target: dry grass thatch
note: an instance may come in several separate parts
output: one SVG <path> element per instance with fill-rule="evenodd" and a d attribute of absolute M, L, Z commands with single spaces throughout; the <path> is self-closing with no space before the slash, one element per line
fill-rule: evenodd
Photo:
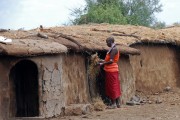
<path fill-rule="evenodd" d="M 140 54 L 140 51 L 127 47 L 133 44 L 140 43 L 161 43 L 165 44 L 168 43 L 178 45 L 180 45 L 180 27 L 172 27 L 164 29 L 156 30 L 149 28 L 140 26 L 124 25 L 120 25 L 100 24 L 90 24 L 86 25 L 69 26 L 61 27 L 56 27 L 36 29 L 31 30 L 27 31 L 19 31 L 21 30 L 15 31 L 8 30 L 4 31 L 0 31 L 0 36 L 4 36 L 12 39 L 16 39 L 20 40 L 21 39 L 49 41 L 50 42 L 56 42 L 60 44 L 64 45 L 69 49 L 76 51 L 88 51 L 86 50 L 94 51 L 98 50 L 102 51 L 103 50 L 107 50 L 108 48 L 105 41 L 107 37 L 112 36 L 115 38 L 115 42 L 120 45 L 119 49 L 123 52 L 120 53 L 129 54 Z"/>
<path fill-rule="evenodd" d="M 96 78 L 100 70 L 100 66 L 96 65 L 98 64 L 100 59 L 99 58 L 97 53 L 92 55 L 91 54 L 90 62 L 88 68 L 88 74 L 89 86 L 90 94 L 91 98 L 94 98 L 98 96 L 98 92 L 96 91 L 98 91 L 96 85 L 97 87 L 97 82 L 96 84 L 97 79 Z"/>
<path fill-rule="evenodd" d="M 21 40 L 17 39 L 13 39 L 13 41 L 12 43 L 4 44 L 0 44 L 0 53 L 4 55 L 17 56 L 32 56 L 37 55 L 50 54 L 54 54 L 67 52 L 67 48 L 63 45 L 59 44 L 55 42 L 51 42 L 47 41 L 37 40 L 25 39 Z"/>
<path fill-rule="evenodd" d="M 88 75 L 90 80 L 95 80 L 97 75 L 98 74 L 100 69 L 98 65 L 97 65 L 99 62 L 100 58 L 99 58 L 97 53 L 92 55 L 91 54 L 90 63 L 88 69 Z"/>
<path fill-rule="evenodd" d="M 106 106 L 100 97 L 96 97 L 98 98 L 94 98 L 93 101 L 94 110 L 97 111 L 104 111 L 106 108 Z"/>

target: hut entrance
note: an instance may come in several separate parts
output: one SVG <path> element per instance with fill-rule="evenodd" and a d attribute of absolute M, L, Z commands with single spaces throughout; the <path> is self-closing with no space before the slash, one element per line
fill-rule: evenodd
<path fill-rule="evenodd" d="M 98 89 L 98 93 L 105 104 L 109 105 L 111 103 L 110 99 L 106 96 L 105 91 L 105 74 L 104 67 L 100 67 L 100 69 L 98 75 L 96 77 L 96 85 Z M 106 53 L 106 51 L 101 51 L 103 52 L 98 52 L 98 55 L 100 59 L 105 59 Z"/>
<path fill-rule="evenodd" d="M 23 60 L 16 64 L 11 70 L 10 74 L 10 78 L 11 88 L 14 93 L 11 94 L 11 102 L 10 107 L 11 115 L 17 117 L 32 117 L 39 116 L 39 107 L 38 88 L 38 70 L 36 64 L 31 61 L 27 60 Z"/>
<path fill-rule="evenodd" d="M 92 99 L 94 98 L 101 97 L 101 98 L 105 104 L 108 104 L 106 105 L 110 104 L 110 100 L 108 98 L 105 93 L 105 73 L 103 65 L 102 67 L 98 67 L 94 64 L 97 62 L 96 57 L 97 55 L 95 54 L 94 53 L 91 57 L 91 65 L 88 67 L 90 67 L 89 72 L 89 83 L 90 95 Z M 98 54 L 98 56 L 100 59 L 104 59 L 106 55 L 106 51 L 100 51 L 96 54 Z M 95 66 L 97 67 L 94 67 Z"/>

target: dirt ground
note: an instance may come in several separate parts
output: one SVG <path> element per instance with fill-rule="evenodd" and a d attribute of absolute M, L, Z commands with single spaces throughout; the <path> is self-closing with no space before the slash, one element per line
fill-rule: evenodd
<path fill-rule="evenodd" d="M 59 118 L 55 118 L 51 120 L 90 120 L 88 119 L 97 120 L 180 120 L 180 89 L 178 88 L 176 89 L 172 89 L 169 91 L 165 91 L 161 93 L 156 93 L 152 95 L 147 95 L 140 93 L 138 93 L 141 98 L 144 102 L 139 105 L 135 105 L 131 106 L 127 105 L 122 105 L 122 107 L 121 108 L 113 109 L 106 109 L 103 111 L 94 111 L 93 113 L 79 116 L 67 116 Z"/>

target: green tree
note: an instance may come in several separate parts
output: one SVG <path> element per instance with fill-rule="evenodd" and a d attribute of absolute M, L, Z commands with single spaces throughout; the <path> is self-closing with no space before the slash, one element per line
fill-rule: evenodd
<path fill-rule="evenodd" d="M 151 26 L 155 21 L 156 23 L 156 19 L 154 14 L 162 11 L 162 6 L 159 2 L 159 0 L 122 0 L 122 4 L 123 6 L 122 11 L 123 9 L 123 15 L 126 17 L 128 24 L 136 25 Z"/>
<path fill-rule="evenodd" d="M 114 2 L 110 0 L 99 0 L 99 3 L 97 0 L 96 2 L 92 0 L 86 0 L 87 5 L 84 10 L 78 9 L 80 8 L 74 10 L 72 15 L 76 17 L 75 18 L 73 21 L 73 24 L 79 24 L 96 23 L 102 23 L 119 24 L 127 24 L 126 19 L 122 14 L 120 7 L 115 4 L 116 2 L 117 4 L 117 0 L 114 0 Z"/>
<path fill-rule="evenodd" d="M 71 12 L 74 13 L 71 15 L 75 16 L 75 19 L 71 22 L 74 24 L 78 24 L 97 23 L 101 23 L 120 24 L 129 24 L 136 25 L 151 26 L 156 20 L 154 13 L 162 11 L 161 10 L 162 5 L 159 4 L 159 0 L 86 0 L 87 5 L 86 6 L 84 9 L 75 9 Z"/>

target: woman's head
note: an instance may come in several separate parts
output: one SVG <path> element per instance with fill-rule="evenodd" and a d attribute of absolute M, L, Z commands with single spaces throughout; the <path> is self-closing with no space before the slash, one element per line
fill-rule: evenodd
<path fill-rule="evenodd" d="M 106 40 L 107 46 L 110 47 L 111 47 L 111 46 L 114 42 L 114 38 L 112 37 L 108 37 Z"/>

